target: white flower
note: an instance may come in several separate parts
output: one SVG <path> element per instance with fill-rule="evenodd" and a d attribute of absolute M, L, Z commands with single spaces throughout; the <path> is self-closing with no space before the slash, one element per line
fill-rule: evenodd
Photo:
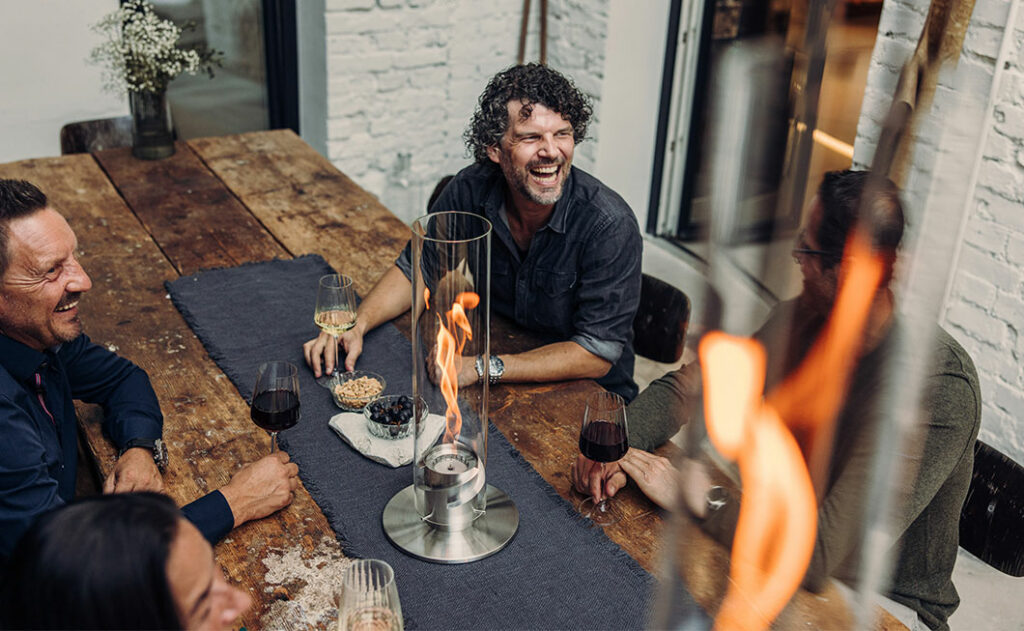
<path fill-rule="evenodd" d="M 177 47 L 182 28 L 156 15 L 151 5 L 144 0 L 128 0 L 117 10 L 106 16 L 92 28 L 106 37 L 106 41 L 91 52 L 89 61 L 107 66 L 104 73 L 105 87 L 113 92 L 134 91 L 158 92 L 166 90 L 168 83 L 183 72 L 193 74 L 202 70 L 212 75 L 212 66 L 219 65 L 219 52 L 207 49 L 187 49 Z"/>

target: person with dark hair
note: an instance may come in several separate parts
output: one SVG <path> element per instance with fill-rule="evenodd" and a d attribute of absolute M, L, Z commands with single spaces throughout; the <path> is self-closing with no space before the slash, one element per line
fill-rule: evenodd
<path fill-rule="evenodd" d="M 493 76 L 482 94 L 464 139 L 476 163 L 457 173 L 431 205 L 430 212 L 455 210 L 476 213 L 489 220 L 493 229 L 490 284 L 492 310 L 539 334 L 548 343 L 523 353 L 498 355 L 465 362 L 459 377 L 459 386 L 477 381 L 540 382 L 590 377 L 629 400 L 638 392 L 633 379 L 632 323 L 640 298 L 642 241 L 635 215 L 620 196 L 572 163 L 575 146 L 585 139 L 592 110 L 588 99 L 565 76 L 542 64 L 515 65 Z M 341 336 L 346 370 L 352 370 L 362 350 L 364 333 L 411 309 L 411 249 L 409 245 L 359 306 L 356 326 Z M 335 369 L 339 343 L 324 333 L 304 345 L 304 354 L 315 375 Z"/>
<path fill-rule="evenodd" d="M 38 514 L 67 502 L 74 496 L 77 470 L 77 424 L 73 399 L 100 404 L 104 409 L 103 429 L 119 450 L 119 457 L 103 486 L 104 493 L 163 489 L 162 471 L 167 464 L 167 452 L 162 440 L 162 414 L 147 374 L 131 362 L 92 342 L 83 332 L 77 304 L 93 284 L 76 257 L 77 240 L 71 228 L 37 187 L 22 180 L 0 180 L 0 565 L 15 542 Z M 184 507 L 184 512 L 212 542 L 219 540 L 235 525 L 270 514 L 288 504 L 298 483 L 296 467 L 283 452 L 266 457 L 239 470 L 227 485 Z"/>
<path fill-rule="evenodd" d="M 227 629 L 252 603 L 247 593 L 229 584 L 214 560 L 211 546 L 188 520 L 184 519 L 170 498 L 153 492 L 95 496 L 74 502 L 42 515 L 19 541 L 0 580 L 0 629 Z"/>
<path fill-rule="evenodd" d="M 765 391 L 770 391 L 799 365 L 823 328 L 836 300 L 846 242 L 858 224 L 859 212 L 870 212 L 872 245 L 886 263 L 881 284 L 873 299 L 847 394 L 836 420 L 831 461 L 819 502 L 816 546 L 803 585 L 818 592 L 830 576 L 856 585 L 869 473 L 878 445 L 879 403 L 894 397 L 895 384 L 884 378 L 883 368 L 895 361 L 907 326 L 897 315 L 889 286 L 905 222 L 898 190 L 890 180 L 871 178 L 867 172 L 841 171 L 826 174 L 792 252 L 804 278 L 801 295 L 778 305 L 754 337 L 765 346 L 768 361 Z M 906 483 L 891 527 L 896 557 L 887 607 L 895 614 L 906 613 L 909 624 L 942 630 L 960 601 L 951 579 L 958 546 L 960 513 L 971 481 L 975 440 L 979 429 L 981 402 L 979 382 L 970 356 L 955 339 L 936 324 L 932 333 L 931 362 L 920 407 L 922 452 L 902 467 L 915 476 Z M 679 496 L 708 532 L 725 543 L 731 541 L 740 509 L 736 498 L 711 497 L 718 492 L 702 464 L 684 459 L 684 487 L 677 489 L 678 474 L 667 459 L 648 453 L 668 440 L 685 423 L 694 418 L 700 395 L 700 369 L 695 361 L 654 381 L 628 407 L 631 450 L 616 466 L 606 466 L 603 478 L 598 468 L 581 456 L 574 468 L 574 485 L 597 495 L 614 495 L 626 482 L 627 474 L 656 504 L 673 509 Z M 865 195 L 870 203 L 861 208 Z"/>

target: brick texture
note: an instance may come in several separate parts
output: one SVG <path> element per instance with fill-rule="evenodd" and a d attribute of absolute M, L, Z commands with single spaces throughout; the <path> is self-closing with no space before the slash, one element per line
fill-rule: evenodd
<path fill-rule="evenodd" d="M 905 182 L 905 201 L 911 226 L 922 223 L 923 204 L 940 184 L 932 174 L 936 156 L 953 150 L 943 146 L 943 126 L 956 118 L 961 101 L 980 103 L 978 123 L 982 144 L 977 166 L 973 155 L 965 156 L 962 173 L 966 179 L 976 165 L 979 173 L 969 196 L 968 217 L 958 245 L 960 254 L 951 273 L 954 282 L 949 300 L 941 307 L 941 322 L 973 356 L 981 380 L 983 405 L 981 438 L 1024 464 L 1024 370 L 1024 259 L 1024 11 L 1018 10 L 1018 24 L 1006 26 L 1012 0 L 977 0 L 957 67 L 943 68 L 931 117 L 916 128 L 914 167 Z M 854 164 L 865 169 L 877 144 L 878 124 L 889 108 L 895 76 L 921 32 L 928 4 L 927 0 L 885 0 L 855 146 Z M 1009 54 L 1000 59 L 1004 37 L 1009 39 Z M 957 230 L 958 220 L 944 229 Z M 991 101 L 993 79 L 998 81 Z M 990 108 L 992 117 L 983 116 Z"/>
<path fill-rule="evenodd" d="M 481 93 L 491 75 L 516 62 L 522 4 L 520 0 L 329 0 L 326 4 L 325 23 L 327 35 L 328 157 L 338 167 L 407 222 L 424 213 L 430 192 L 438 180 L 470 163 L 461 137 Z M 608 0 L 551 0 L 548 4 L 547 63 L 573 79 L 594 101 L 595 114 L 588 140 L 577 146 L 574 163 L 590 170 L 596 161 L 597 118 L 603 74 L 608 13 Z M 532 2 L 526 60 L 539 60 L 539 2 Z"/>

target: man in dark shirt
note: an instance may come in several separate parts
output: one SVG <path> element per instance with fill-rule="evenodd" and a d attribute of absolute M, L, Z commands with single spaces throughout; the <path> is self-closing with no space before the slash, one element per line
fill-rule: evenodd
<path fill-rule="evenodd" d="M 104 406 L 104 429 L 121 453 L 103 488 L 105 493 L 163 489 L 160 467 L 166 465 L 166 451 L 161 442 L 163 416 L 147 375 L 137 366 L 89 340 L 83 333 L 77 306 L 81 296 L 91 288 L 91 281 L 75 256 L 78 241 L 64 218 L 49 206 L 46 196 L 29 182 L 0 179 L 0 564 L 37 515 L 73 499 L 77 469 L 77 432 L 73 398 Z M 214 544 L 234 526 L 266 515 L 290 503 L 297 481 L 297 467 L 284 454 L 269 456 L 240 470 L 226 486 L 190 504 L 182 510 Z"/>
<path fill-rule="evenodd" d="M 591 112 L 587 99 L 565 77 L 545 66 L 531 64 L 512 67 L 491 78 L 465 137 L 476 163 L 458 173 L 431 207 L 430 212 L 456 210 L 477 213 L 490 221 L 493 230 L 491 264 L 491 305 L 494 311 L 547 338 L 547 344 L 523 353 L 494 356 L 485 370 L 482 362 L 464 362 L 459 381 L 462 386 L 488 376 L 492 381 L 539 382 L 590 377 L 629 400 L 638 392 L 633 379 L 632 323 L 639 300 L 642 241 L 634 214 L 621 197 L 587 173 L 571 165 L 575 145 L 584 139 Z M 345 368 L 353 370 L 367 331 L 407 311 L 411 305 L 411 259 L 408 245 L 393 266 L 381 279 L 359 307 L 356 326 L 339 339 L 346 351 Z M 305 357 L 317 376 L 334 369 L 338 347 L 328 334 L 304 344 Z"/>
<path fill-rule="evenodd" d="M 981 398 L 977 375 L 970 356 L 947 332 L 932 324 L 930 362 L 925 376 L 919 415 L 921 422 L 914 449 L 899 452 L 902 470 L 913 475 L 899 488 L 900 498 L 889 523 L 894 559 L 893 576 L 885 594 L 931 629 L 948 629 L 947 620 L 960 602 L 951 578 L 957 555 L 960 513 L 971 481 L 974 447 L 980 424 Z M 872 465 L 878 453 L 881 403 L 896 398 L 898 383 L 885 375 L 898 362 L 908 324 L 898 316 L 889 284 L 905 221 L 895 185 L 886 180 L 872 194 L 876 248 L 887 262 L 882 282 L 873 298 L 846 397 L 837 417 L 831 457 L 818 506 L 818 525 L 814 551 L 802 586 L 818 592 L 830 576 L 856 586 Z M 739 516 L 739 498 L 711 497 L 712 484 L 702 463 L 684 459 L 683 487 L 676 489 L 678 476 L 668 460 L 645 451 L 658 447 L 694 416 L 700 395 L 700 369 L 696 361 L 653 382 L 628 407 L 631 448 L 624 459 L 605 470 L 606 485 L 582 457 L 576 463 L 576 486 L 612 496 L 625 482 L 624 471 L 656 503 L 670 509 L 680 496 L 708 533 L 723 541 L 731 541 Z M 779 304 L 755 336 L 767 349 L 767 391 L 780 383 L 798 366 L 818 338 L 833 307 L 840 282 L 843 247 L 854 228 L 869 179 L 867 172 L 844 171 L 827 173 L 793 251 L 803 277 L 803 290 L 797 298 Z M 899 608 L 885 604 L 895 614 Z"/>

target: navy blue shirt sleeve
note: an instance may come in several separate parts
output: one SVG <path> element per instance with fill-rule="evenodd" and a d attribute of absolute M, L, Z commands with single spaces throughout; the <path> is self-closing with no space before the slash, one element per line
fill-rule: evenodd
<path fill-rule="evenodd" d="M 64 364 L 73 398 L 87 402 L 101 404 L 104 410 L 104 430 L 119 449 L 132 438 L 161 438 L 163 420 L 158 401 L 147 374 L 133 363 L 98 345 L 92 343 L 87 336 L 81 335 L 73 341 L 62 346 L 58 353 Z"/>
<path fill-rule="evenodd" d="M 595 230 L 582 250 L 580 261 L 580 274 L 573 318 L 574 333 L 571 339 L 593 354 L 615 364 L 632 337 L 632 325 L 639 302 L 641 282 L 641 263 L 642 241 L 635 221 L 631 218 L 610 219 Z"/>
<path fill-rule="evenodd" d="M 234 516 L 226 499 L 218 489 L 192 502 L 181 509 L 184 515 L 201 533 L 211 545 L 215 545 L 234 527 Z"/>
<path fill-rule="evenodd" d="M 0 491 L 0 559 L 8 557 L 17 541 L 37 515 L 62 505 L 64 501 L 59 494 L 58 483 L 51 472 L 50 465 L 60 462 L 60 447 L 55 438 L 50 444 L 44 444 L 40 437 L 39 421 L 26 412 L 26 403 L 13 401 L 8 395 L 0 395 Z"/>

